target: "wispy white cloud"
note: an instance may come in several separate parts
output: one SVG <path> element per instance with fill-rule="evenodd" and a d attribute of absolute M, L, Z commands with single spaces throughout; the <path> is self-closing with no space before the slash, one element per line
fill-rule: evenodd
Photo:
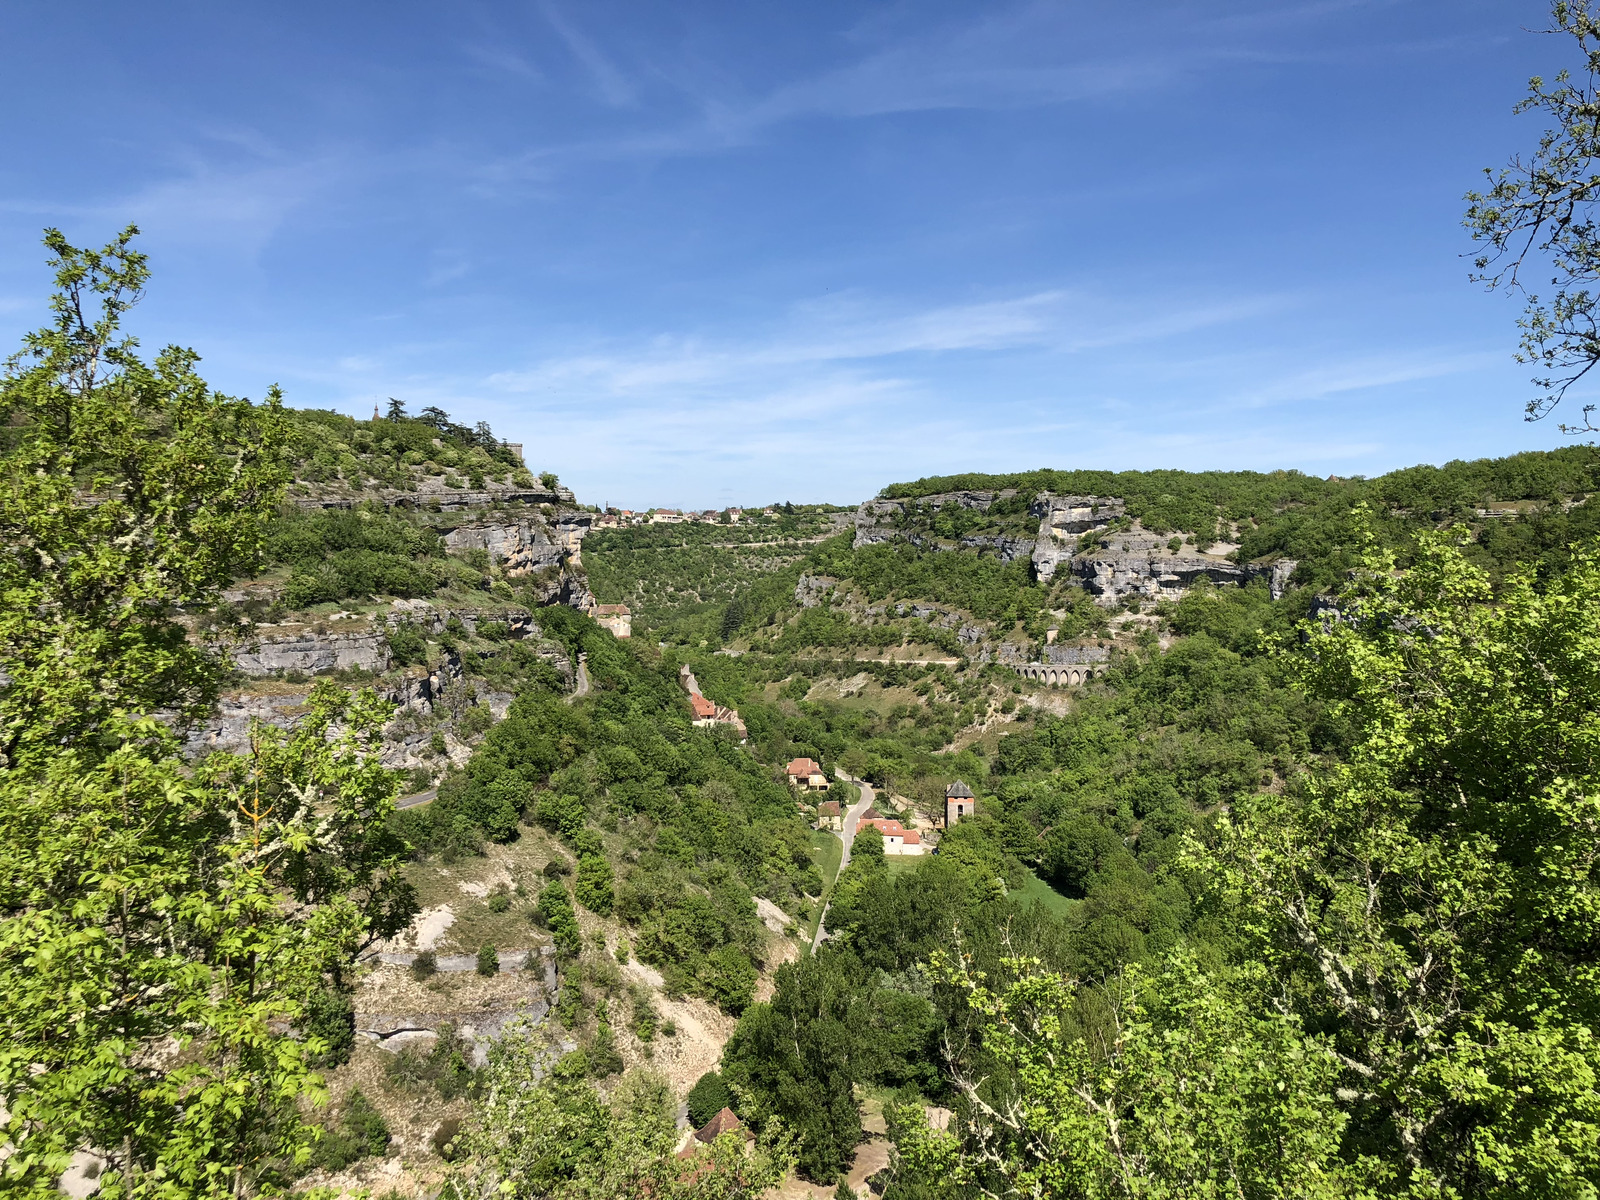
<path fill-rule="evenodd" d="M 556 5 L 547 1 L 539 6 L 543 16 L 565 44 L 572 55 L 588 72 L 600 95 L 606 103 L 614 107 L 628 106 L 634 102 L 634 89 L 622 72 L 608 57 L 599 46 L 562 13 Z"/>
<path fill-rule="evenodd" d="M 757 376 L 915 356 L 1030 349 L 1068 353 L 1151 341 L 1247 317 L 1279 302 L 1269 297 L 1180 302 L 1163 311 L 1136 310 L 1110 297 L 1065 290 L 1048 290 L 1000 300 L 905 311 L 851 295 L 799 305 L 783 327 L 740 340 L 668 335 L 653 337 L 641 345 L 555 356 L 526 368 L 496 372 L 487 379 L 488 385 L 511 393 L 579 389 L 616 397 L 649 397 L 664 389 L 740 386 Z"/>
<path fill-rule="evenodd" d="M 467 42 L 460 45 L 460 52 L 470 60 L 493 71 L 508 74 L 527 81 L 544 82 L 546 77 L 528 58 L 504 46 L 482 42 Z"/>
<path fill-rule="evenodd" d="M 1294 370 L 1235 394 L 1227 401 L 1229 408 L 1261 408 L 1274 405 L 1315 401 L 1345 394 L 1456 375 L 1481 368 L 1502 365 L 1502 356 L 1485 352 L 1422 348 L 1411 352 L 1353 356 Z"/>

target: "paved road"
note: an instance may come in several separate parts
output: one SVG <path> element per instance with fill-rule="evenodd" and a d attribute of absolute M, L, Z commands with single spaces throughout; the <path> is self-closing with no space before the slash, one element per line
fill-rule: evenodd
<path fill-rule="evenodd" d="M 577 665 L 575 691 L 566 698 L 566 702 L 570 704 L 591 691 L 591 685 L 586 665 L 586 655 L 580 653 Z"/>
<path fill-rule="evenodd" d="M 420 806 L 429 803 L 437 797 L 438 789 L 435 788 L 400 798 L 396 802 L 396 809 L 403 809 Z"/>
<path fill-rule="evenodd" d="M 872 806 L 875 796 L 873 787 L 863 780 L 853 778 L 841 769 L 836 769 L 836 775 L 839 779 L 856 784 L 860 788 L 861 798 L 845 812 L 843 833 L 839 835 L 843 843 L 843 849 L 839 870 L 841 876 L 850 861 L 851 847 L 861 816 Z M 825 925 L 828 906 L 825 906 L 811 950 L 812 954 L 826 937 Z"/>

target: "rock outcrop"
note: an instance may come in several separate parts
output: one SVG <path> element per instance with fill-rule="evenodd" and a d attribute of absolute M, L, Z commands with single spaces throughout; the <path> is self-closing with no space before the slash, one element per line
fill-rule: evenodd
<path fill-rule="evenodd" d="M 1042 583 L 1052 580 L 1061 564 L 1075 556 L 1080 536 L 1094 529 L 1102 529 L 1125 514 L 1124 502 L 1115 498 L 1091 496 L 1057 496 L 1043 492 L 1033 502 L 1029 513 L 1039 518 L 1039 526 L 1030 552 L 1035 578 Z"/>
<path fill-rule="evenodd" d="M 575 511 L 562 513 L 553 520 L 547 520 L 539 513 L 530 513 L 513 520 L 484 520 L 456 527 L 443 534 L 443 543 L 451 552 L 479 549 L 486 551 L 494 561 L 503 564 L 507 575 L 517 577 L 528 575 L 543 568 L 566 565 L 581 566 L 581 544 L 596 519 L 592 513 Z"/>
<path fill-rule="evenodd" d="M 1071 560 L 1071 570 L 1101 606 L 1112 607 L 1130 597 L 1146 600 L 1177 600 L 1202 576 L 1218 584 L 1248 582 L 1256 572 L 1219 556 L 1205 555 L 1186 541 L 1177 550 L 1169 549 L 1170 538 L 1135 527 L 1106 534 L 1097 545 Z"/>
<path fill-rule="evenodd" d="M 856 512 L 853 548 L 903 541 L 926 548 L 941 544 L 957 544 L 976 550 L 994 553 L 1006 562 L 1029 556 L 1033 547 L 1032 538 L 987 534 L 961 536 L 944 542 L 917 527 L 917 514 L 940 511 L 952 507 L 986 513 L 996 501 L 1016 497 L 1015 488 L 1000 491 L 961 491 L 904 499 L 877 499 L 864 502 Z"/>
<path fill-rule="evenodd" d="M 486 483 L 483 488 L 450 488 L 440 480 L 422 479 L 414 489 L 399 489 L 375 486 L 363 488 L 357 493 L 318 488 L 289 496 L 292 502 L 302 509 L 347 509 L 361 503 L 376 502 L 389 507 L 434 508 L 447 512 L 509 504 L 573 506 L 577 502 L 571 489 L 558 485 L 554 490 L 541 487 L 527 488 L 512 484 Z"/>
<path fill-rule="evenodd" d="M 258 677 L 290 672 L 310 675 L 350 668 L 357 668 L 377 673 L 388 670 L 392 660 L 388 644 L 383 632 L 369 627 L 363 631 L 318 633 L 314 630 L 301 630 L 282 636 L 257 637 L 234 653 L 236 667 L 245 676 Z"/>
<path fill-rule="evenodd" d="M 836 585 L 838 581 L 830 577 L 802 574 L 797 582 L 794 594 L 795 601 L 803 608 L 816 607 Z"/>
<path fill-rule="evenodd" d="M 994 522 L 1003 532 L 977 532 L 941 540 L 932 533 L 925 515 L 953 507 L 987 513 L 996 502 L 1016 496 L 1015 490 L 961 491 L 908 499 L 873 499 L 856 510 L 854 547 L 858 548 L 900 541 L 928 548 L 964 547 L 995 555 L 1003 562 L 1029 558 L 1035 579 L 1043 584 L 1067 576 L 1094 595 L 1099 604 L 1111 608 L 1131 597 L 1146 600 L 1177 599 L 1202 576 L 1217 584 L 1240 584 L 1266 576 L 1275 599 L 1282 594 L 1297 564 L 1290 560 L 1239 565 L 1222 555 L 1204 553 L 1188 540 L 1170 549 L 1171 535 L 1148 532 L 1136 520 L 1129 523 L 1124 500 L 1110 496 L 1038 494 L 1029 505 L 1028 514 L 1039 522 L 1031 536 L 1006 532 L 1010 517 Z M 802 604 L 817 602 L 804 580 L 795 597 Z M 973 641 L 968 629 L 959 632 L 964 644 Z M 1098 530 L 1104 536 L 1085 539 Z"/>

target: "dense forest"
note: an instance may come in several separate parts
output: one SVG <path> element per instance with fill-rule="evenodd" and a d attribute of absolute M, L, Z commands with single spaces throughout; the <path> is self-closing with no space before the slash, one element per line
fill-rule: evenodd
<path fill-rule="evenodd" d="M 891 538 L 862 542 L 832 506 L 789 507 L 754 523 L 591 530 L 597 515 L 487 429 L 395 403 L 371 422 L 216 394 L 182 348 L 144 360 L 119 323 L 149 278 L 131 230 L 99 252 L 47 235 L 58 278 L 53 323 L 29 338 L 0 381 L 0 755 L 0 1071 L 6 1191 L 33 1196 L 365 1195 L 746 1197 L 806 1185 L 905 1200 L 980 1197 L 1578 1197 L 1600 1188 L 1600 878 L 1600 455 L 1589 445 L 1340 481 L 1296 474 L 1057 471 L 939 477 L 886 487 L 879 499 L 905 501 Z M 1110 600 L 968 535 L 1033 536 L 1043 493 L 1117 498 L 1124 528 L 1231 547 L 1228 564 L 1296 560 L 1285 580 L 1196 581 L 1152 603 Z M 1060 688 L 1016 669 L 1066 651 L 1096 671 Z M 597 601 L 637 606 L 636 637 L 619 637 L 589 616 Z M 917 504 L 961 491 L 1008 494 L 984 509 Z M 920 831 L 927 854 L 893 853 L 884 828 Z M 946 821 L 946 788 L 970 788 L 976 813 Z M 814 791 L 785 770 L 808 758 L 825 778 Z"/>

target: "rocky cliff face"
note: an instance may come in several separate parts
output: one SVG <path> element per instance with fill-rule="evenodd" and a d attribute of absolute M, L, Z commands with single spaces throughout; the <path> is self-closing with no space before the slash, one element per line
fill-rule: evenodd
<path fill-rule="evenodd" d="M 1147 532 L 1135 524 L 1134 528 L 1108 533 L 1093 547 L 1071 560 L 1070 570 L 1103 606 L 1113 606 L 1130 597 L 1147 600 L 1178 599 L 1200 578 L 1205 577 L 1218 584 L 1243 584 L 1253 576 L 1252 568 L 1238 565 L 1220 556 L 1203 554 L 1187 541 L 1175 550 L 1169 548 L 1170 537 Z"/>
<path fill-rule="evenodd" d="M 566 564 L 581 565 L 581 549 L 583 538 L 593 526 L 595 514 L 581 511 L 567 511 L 547 516 L 535 510 L 512 520 L 482 520 L 452 528 L 442 536 L 445 546 L 453 552 L 475 549 L 485 550 L 493 560 L 504 565 L 508 576 L 528 575 L 542 568 Z"/>
<path fill-rule="evenodd" d="M 1030 555 L 1036 579 L 1042 582 L 1052 580 L 1061 564 L 1070 560 L 1076 552 L 1080 536 L 1093 529 L 1103 528 L 1126 513 L 1122 501 L 1114 498 L 1090 496 L 1057 496 L 1043 492 L 1030 507 L 1030 514 L 1039 517 L 1039 524 Z"/>
<path fill-rule="evenodd" d="M 356 490 L 349 487 L 303 486 L 291 491 L 290 500 L 301 508 L 318 509 L 350 508 L 360 503 L 375 502 L 391 507 L 436 509 L 451 512 L 508 504 L 576 506 L 576 498 L 570 489 L 559 485 L 553 489 L 539 487 L 529 488 L 511 484 L 488 483 L 482 488 L 453 488 L 436 479 L 420 476 L 414 488 L 404 489 L 370 486 Z"/>
<path fill-rule="evenodd" d="M 496 720 L 504 717 L 514 697 L 471 679 L 474 668 L 494 656 L 503 642 L 527 643 L 570 690 L 576 678 L 571 660 L 562 645 L 546 640 L 533 612 L 515 605 L 473 609 L 439 606 L 423 600 L 395 600 L 383 622 L 336 618 L 310 626 L 268 627 L 273 632 L 255 639 L 234 654 L 237 667 L 254 682 L 224 694 L 212 719 L 188 732 L 185 749 L 192 758 L 217 750 L 247 752 L 252 721 L 288 729 L 303 711 L 313 685 L 306 677 L 357 666 L 378 676 L 369 686 L 396 706 L 396 715 L 385 729 L 381 761 L 392 768 L 439 767 L 445 762 L 464 763 L 480 734 L 459 732 L 459 718 L 466 709 L 484 704 Z M 429 663 L 395 669 L 388 636 L 409 626 L 425 634 L 439 635 L 454 627 L 471 639 L 489 621 L 504 628 L 503 641 L 486 645 L 463 644 L 458 651 L 445 651 Z M 442 757 L 435 751 L 433 735 L 437 729 L 445 746 Z"/>
<path fill-rule="evenodd" d="M 1188 540 L 1171 549 L 1171 535 L 1148 532 L 1135 521 L 1127 528 L 1125 503 L 1117 497 L 1040 493 L 1027 510 L 1038 526 L 1031 534 L 979 530 L 953 538 L 939 538 L 930 530 L 927 516 L 952 507 L 987 514 L 998 501 L 1012 498 L 1016 492 L 963 491 L 911 499 L 871 500 L 860 506 L 856 516 L 854 546 L 858 548 L 903 540 L 928 549 L 964 547 L 996 555 L 1003 563 L 1028 557 L 1035 579 L 1044 584 L 1064 575 L 1089 591 L 1102 606 L 1113 607 L 1131 597 L 1146 600 L 1177 599 L 1202 576 L 1218 584 L 1237 584 L 1267 576 L 1275 598 L 1282 594 L 1296 565 L 1291 559 L 1261 564 L 1236 564 L 1220 554 L 1203 553 Z M 1082 551 L 1084 535 L 1097 531 L 1105 533 Z"/>
<path fill-rule="evenodd" d="M 587 610 L 596 606 L 582 566 L 581 550 L 583 538 L 593 527 L 596 517 L 590 512 L 570 510 L 547 514 L 532 510 L 513 519 L 486 519 L 458 526 L 445 533 L 442 539 L 447 549 L 455 553 L 471 550 L 484 550 L 494 561 L 503 565 L 506 576 L 525 580 L 543 604 L 559 603 Z"/>
<path fill-rule="evenodd" d="M 384 632 L 363 623 L 358 627 L 345 631 L 298 629 L 276 636 L 271 634 L 257 637 L 235 652 L 234 659 L 238 670 L 246 676 L 259 677 L 290 672 L 310 675 L 351 668 L 379 673 L 389 670 L 392 659 Z"/>
<path fill-rule="evenodd" d="M 987 514 L 996 501 L 1010 499 L 1017 495 L 1015 488 L 997 492 L 979 491 L 960 491 L 908 499 L 870 500 L 859 506 L 855 520 L 854 548 L 900 541 L 930 548 L 946 543 L 994 553 L 1008 562 L 1031 554 L 1033 542 L 1030 537 L 979 532 L 942 540 L 919 526 L 919 517 L 949 509 L 957 509 Z"/>

